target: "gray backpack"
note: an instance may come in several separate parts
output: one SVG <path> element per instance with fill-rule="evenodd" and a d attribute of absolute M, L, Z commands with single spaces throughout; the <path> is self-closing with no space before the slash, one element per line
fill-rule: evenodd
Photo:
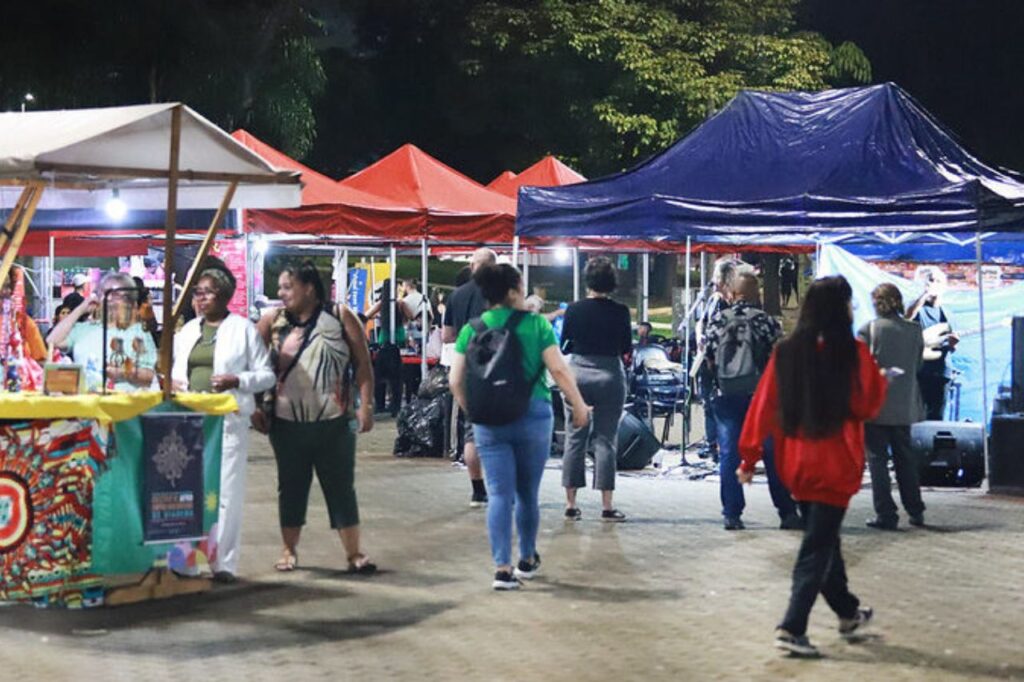
<path fill-rule="evenodd" d="M 714 359 L 719 389 L 723 395 L 750 395 L 754 393 L 767 361 L 770 349 L 760 348 L 751 324 L 752 315 L 736 316 L 736 309 L 730 308 L 720 313 L 725 323 L 720 336 Z M 753 315 L 765 313 L 758 311 Z"/>

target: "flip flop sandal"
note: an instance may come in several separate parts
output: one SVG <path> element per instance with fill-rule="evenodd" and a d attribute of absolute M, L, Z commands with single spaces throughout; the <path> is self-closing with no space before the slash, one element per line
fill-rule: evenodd
<path fill-rule="evenodd" d="M 361 553 L 348 557 L 348 567 L 346 573 L 356 575 L 371 575 L 377 572 L 377 566 L 373 563 L 369 561 L 368 557 Z"/>
<path fill-rule="evenodd" d="M 287 554 L 283 554 L 274 565 L 275 569 L 280 572 L 290 572 L 295 570 L 298 565 L 297 555 L 293 553 L 289 552 Z"/>

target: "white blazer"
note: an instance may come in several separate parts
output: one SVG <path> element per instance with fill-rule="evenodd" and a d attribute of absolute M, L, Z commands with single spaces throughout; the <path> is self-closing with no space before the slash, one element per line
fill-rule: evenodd
<path fill-rule="evenodd" d="M 228 392 L 234 395 L 239 406 L 239 413 L 244 416 L 252 414 L 255 409 L 254 394 L 271 388 L 275 385 L 276 377 L 271 365 L 269 352 L 255 325 L 248 320 L 235 314 L 229 314 L 221 323 L 216 335 L 213 369 L 214 374 L 233 374 L 239 377 L 239 387 Z M 184 325 L 174 338 L 174 357 L 172 379 L 188 387 L 188 357 L 201 336 L 201 318 L 197 317 Z"/>

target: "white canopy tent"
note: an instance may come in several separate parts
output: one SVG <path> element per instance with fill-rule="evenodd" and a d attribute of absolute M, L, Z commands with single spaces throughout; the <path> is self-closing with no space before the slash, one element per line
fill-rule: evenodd
<path fill-rule="evenodd" d="M 166 249 L 164 301 L 172 301 L 173 262 L 178 208 L 218 209 L 186 281 L 183 295 L 173 310 L 169 304 L 164 307 L 161 367 L 170 368 L 174 322 L 216 233 L 229 208 L 290 208 L 301 204 L 300 173 L 278 170 L 195 112 L 178 102 L 114 108 L 0 113 L 0 208 L 11 208 L 0 235 L 0 283 L 5 281 L 37 208 L 101 208 L 115 195 L 131 209 L 166 209 Z M 170 381 L 164 381 L 165 397 L 171 397 Z"/>

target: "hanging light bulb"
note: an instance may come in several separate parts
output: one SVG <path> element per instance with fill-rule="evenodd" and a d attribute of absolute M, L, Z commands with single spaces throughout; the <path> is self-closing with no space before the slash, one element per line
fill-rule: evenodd
<path fill-rule="evenodd" d="M 262 256 L 266 254 L 269 248 L 269 244 L 267 240 L 263 237 L 258 237 L 253 241 L 253 246 L 254 250 L 257 255 Z"/>
<path fill-rule="evenodd" d="M 116 222 L 120 222 L 127 216 L 128 208 L 124 201 L 119 198 L 119 189 L 115 188 L 112 191 L 112 195 L 111 199 L 107 201 L 104 208 L 107 216 Z"/>
<path fill-rule="evenodd" d="M 569 262 L 571 258 L 571 254 L 569 248 L 562 246 L 558 246 L 554 251 L 554 255 L 557 262 L 561 263 L 565 263 Z"/>

